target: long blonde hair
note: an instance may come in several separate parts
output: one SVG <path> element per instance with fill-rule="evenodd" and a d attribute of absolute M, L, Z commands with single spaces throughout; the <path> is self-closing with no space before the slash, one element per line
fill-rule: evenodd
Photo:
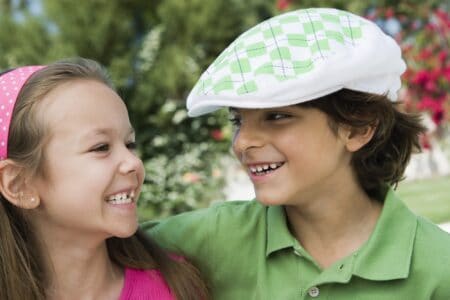
<path fill-rule="evenodd" d="M 25 176 L 43 175 L 44 149 L 49 130 L 36 112 L 43 97 L 52 90 L 63 83 L 78 79 L 96 80 L 113 88 L 106 71 L 97 62 L 87 59 L 79 58 L 71 60 L 54 63 L 38 71 L 32 75 L 20 91 L 12 116 L 8 145 L 8 157 L 23 167 Z M 0 299 L 17 300 L 31 299 L 40 300 L 46 299 L 46 288 L 48 284 L 48 277 L 44 270 L 44 254 L 40 249 L 36 240 L 36 236 L 20 208 L 13 205 L 0 194 Z M 176 297 L 181 300 L 206 299 L 210 296 L 196 268 L 183 260 L 173 259 L 153 241 L 139 230 L 134 235 L 128 238 L 110 238 L 106 241 L 109 255 L 112 261 L 123 268 L 127 267 L 143 269 L 159 269 Z"/>

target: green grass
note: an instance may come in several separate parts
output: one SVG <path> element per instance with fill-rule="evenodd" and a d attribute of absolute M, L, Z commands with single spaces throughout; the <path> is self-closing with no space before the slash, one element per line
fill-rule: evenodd
<path fill-rule="evenodd" d="M 440 177 L 429 179 L 401 182 L 398 187 L 397 192 L 401 198 L 414 212 L 427 218 L 436 223 L 450 222 L 450 176 L 445 177 Z"/>

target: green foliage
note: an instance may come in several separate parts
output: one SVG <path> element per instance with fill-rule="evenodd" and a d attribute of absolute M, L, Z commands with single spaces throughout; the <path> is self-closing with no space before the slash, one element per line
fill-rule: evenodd
<path fill-rule="evenodd" d="M 138 150 L 145 164 L 147 174 L 140 203 L 142 211 L 150 212 L 152 218 L 208 205 L 210 201 L 224 199 L 221 192 L 224 181 L 220 157 L 229 153 L 230 131 L 225 111 L 193 119 L 186 117 L 185 100 L 189 91 L 202 72 L 234 38 L 252 26 L 276 13 L 276 0 L 219 0 L 215 1 L 193 0 L 126 0 L 122 1 L 94 0 L 86 1 L 56 0 L 24 1 L 0 0 L 0 68 L 4 69 L 23 64 L 44 64 L 67 57 L 82 56 L 97 60 L 109 70 L 119 92 L 127 104 L 132 122 L 137 132 Z M 364 1 L 329 0 L 305 1 L 293 1 L 289 9 L 301 7 L 326 6 L 349 9 L 355 12 L 363 12 L 367 5 Z M 41 3 L 41 12 L 36 13 L 29 4 Z"/>
<path fill-rule="evenodd" d="M 223 49 L 239 34 L 259 21 L 272 15 L 274 6 L 272 0 L 229 1 L 177 0 L 151 1 L 139 0 L 117 1 L 99 0 L 83 1 L 61 0 L 32 1 L 41 4 L 41 13 L 36 13 L 32 8 L 29 1 L 14 1 L 2 0 L 0 4 L 0 68 L 4 69 L 25 64 L 44 64 L 67 57 L 80 56 L 95 59 L 107 67 L 119 93 L 124 99 L 129 109 L 131 120 L 137 132 L 138 150 L 145 164 L 147 174 L 140 201 L 141 211 L 151 211 L 151 218 L 209 205 L 210 201 L 223 199 L 222 190 L 224 179 L 221 171 L 220 158 L 229 153 L 230 130 L 225 111 L 204 117 L 192 119 L 187 117 L 185 102 L 188 92 L 202 72 Z"/>
<path fill-rule="evenodd" d="M 210 202 L 218 199 L 224 179 L 214 145 L 210 143 L 205 142 L 197 144 L 189 144 L 183 148 L 183 152 L 170 161 L 167 155 L 161 154 L 153 157 L 145 162 L 147 184 L 144 187 L 142 194 L 142 202 L 143 206 L 150 206 L 158 208 L 157 212 L 159 216 L 166 216 L 171 214 L 208 206 Z"/>

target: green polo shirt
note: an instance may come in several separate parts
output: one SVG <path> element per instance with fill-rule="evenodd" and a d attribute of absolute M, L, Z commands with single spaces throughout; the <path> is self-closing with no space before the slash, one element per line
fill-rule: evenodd
<path fill-rule="evenodd" d="M 198 266 L 211 287 L 213 299 L 244 300 L 330 299 L 337 300 L 361 299 L 386 300 L 433 299 L 450 300 L 450 235 L 428 221 L 412 213 L 390 190 L 387 194 L 381 215 L 371 236 L 361 248 L 351 255 L 337 262 L 329 268 L 322 270 L 288 230 L 284 208 L 279 206 L 264 206 L 255 201 L 226 202 L 206 209 L 174 216 L 163 221 L 143 224 L 143 229 L 167 249 L 182 253 Z"/>

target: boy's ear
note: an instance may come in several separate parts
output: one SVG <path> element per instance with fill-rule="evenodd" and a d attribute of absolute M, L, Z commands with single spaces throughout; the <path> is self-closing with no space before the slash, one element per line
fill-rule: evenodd
<path fill-rule="evenodd" d="M 25 184 L 25 180 L 23 176 L 23 168 L 16 163 L 11 160 L 8 159 L 0 161 L 0 192 L 5 199 L 14 205 L 21 208 L 27 209 L 31 209 L 36 208 L 39 204 L 39 199 L 37 195 Z"/>
<path fill-rule="evenodd" d="M 344 137 L 346 145 L 347 150 L 351 152 L 356 152 L 368 143 L 372 138 L 376 130 L 376 126 L 367 126 L 363 128 L 344 128 Z"/>

